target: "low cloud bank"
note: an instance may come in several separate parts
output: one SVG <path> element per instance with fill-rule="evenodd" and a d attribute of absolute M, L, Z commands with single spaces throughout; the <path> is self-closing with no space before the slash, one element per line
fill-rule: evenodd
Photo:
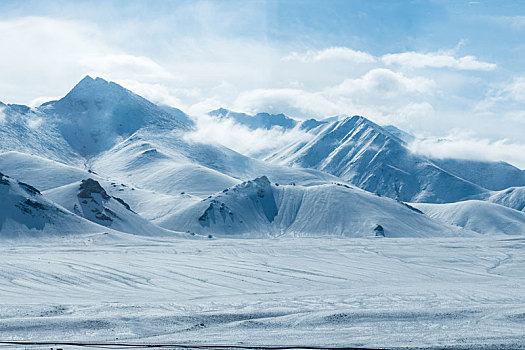
<path fill-rule="evenodd" d="M 289 130 L 285 130 L 279 127 L 274 127 L 270 130 L 262 129 L 253 130 L 238 124 L 229 119 L 218 120 L 217 118 L 204 114 L 200 114 L 192 118 L 196 121 L 196 130 L 189 133 L 185 136 L 188 141 L 220 144 L 232 149 L 242 154 L 255 157 L 261 156 L 295 142 L 309 139 L 312 135 L 304 131 L 297 128 Z"/>
<path fill-rule="evenodd" d="M 495 140 L 474 138 L 470 135 L 460 134 L 451 134 L 447 138 L 437 139 L 415 139 L 409 146 L 412 152 L 433 158 L 442 159 L 448 158 L 478 160 L 483 161 L 505 161 L 522 169 L 525 169 L 525 143 L 515 143 L 508 140 Z"/>

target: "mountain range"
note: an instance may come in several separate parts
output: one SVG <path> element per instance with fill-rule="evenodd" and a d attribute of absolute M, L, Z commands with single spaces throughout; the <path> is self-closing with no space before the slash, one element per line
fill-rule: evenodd
<path fill-rule="evenodd" d="M 87 76 L 62 98 L 34 107 L 0 103 L 1 118 L 0 139 L 0 236 L 5 238 L 92 233 L 131 234 L 156 236 L 173 235 L 180 237 L 267 237 L 290 236 L 396 237 L 473 236 L 480 234 L 525 234 L 525 172 L 507 163 L 454 159 L 435 159 L 412 153 L 409 144 L 415 137 L 393 126 L 381 126 L 361 116 L 340 116 L 319 120 L 311 119 L 302 121 L 280 114 L 259 113 L 254 115 L 233 112 L 222 108 L 208 113 L 219 122 L 226 119 L 253 130 L 279 128 L 283 133 L 296 128 L 308 136 L 255 159 L 218 144 L 195 142 L 186 136 L 198 127 L 191 116 L 176 108 L 155 104 L 113 82 Z"/>

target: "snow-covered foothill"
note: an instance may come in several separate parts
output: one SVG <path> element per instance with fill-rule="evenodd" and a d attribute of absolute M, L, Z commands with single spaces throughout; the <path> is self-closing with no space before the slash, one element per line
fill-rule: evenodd
<path fill-rule="evenodd" d="M 483 199 L 487 200 L 487 201 L 503 205 L 510 208 L 520 211 L 525 212 L 525 186 L 521 187 L 512 187 L 504 190 L 491 192 L 488 196 L 484 196 Z"/>
<path fill-rule="evenodd" d="M 483 234 L 492 234 L 525 235 L 525 213 L 498 204 L 477 200 L 470 200 L 461 202 L 441 204 L 434 204 L 416 203 L 410 204 L 436 220 L 448 224 L 455 225 Z"/>
<path fill-rule="evenodd" d="M 28 184 L 16 180 L 4 174 L 0 173 L 0 238 L 40 237 L 53 236 L 61 236 L 74 234 L 101 233 L 105 231 L 105 227 L 93 223 L 69 212 L 63 208 L 48 200 L 43 196 L 38 189 Z"/>
<path fill-rule="evenodd" d="M 418 237 L 463 235 L 468 236 L 474 233 L 454 228 L 434 221 L 414 208 L 389 198 L 381 197 L 342 183 L 327 184 L 314 186 L 284 185 L 272 183 L 265 175 L 224 190 L 188 207 L 158 220 L 159 225 L 170 229 L 216 235 L 224 237 L 265 237 L 288 236 L 321 236 L 366 237 L 378 236 L 393 237 Z M 378 234 L 377 227 L 383 227 L 382 234 Z"/>

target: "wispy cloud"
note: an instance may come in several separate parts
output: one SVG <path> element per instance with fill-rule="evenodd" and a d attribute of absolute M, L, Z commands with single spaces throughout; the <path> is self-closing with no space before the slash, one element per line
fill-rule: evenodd
<path fill-rule="evenodd" d="M 382 62 L 388 65 L 397 65 L 414 68 L 449 68 L 461 70 L 471 70 L 488 71 L 496 69 L 497 65 L 494 63 L 484 62 L 479 60 L 473 56 L 454 57 L 453 55 L 438 52 L 434 53 L 404 52 L 405 53 L 388 54 L 381 57 Z"/>
<path fill-rule="evenodd" d="M 336 60 L 343 60 L 360 63 L 372 63 L 376 61 L 376 58 L 372 55 L 366 52 L 359 51 L 346 47 L 331 47 L 321 50 L 309 50 L 304 53 L 293 52 L 283 57 L 283 61 L 290 61 L 313 62 Z"/>
<path fill-rule="evenodd" d="M 505 114 L 509 113 L 514 114 L 514 119 L 518 116 L 523 116 L 523 112 L 525 107 L 525 76 L 517 76 L 510 80 L 492 87 L 483 100 L 479 101 L 475 108 L 475 112 L 485 113 L 492 112 L 494 113 Z"/>
<path fill-rule="evenodd" d="M 398 53 L 388 54 L 376 57 L 369 53 L 355 50 L 347 47 L 329 47 L 329 48 L 318 50 L 309 50 L 304 53 L 292 52 L 281 59 L 285 61 L 314 62 L 337 60 L 342 60 L 357 63 L 372 63 L 381 62 L 387 66 L 396 65 L 414 68 L 448 68 L 460 70 L 470 70 L 489 71 L 497 68 L 496 64 L 478 60 L 475 56 L 468 55 L 460 57 L 456 57 L 453 51 L 448 51 L 424 53 L 411 51 Z M 462 42 L 455 48 L 458 49 Z"/>

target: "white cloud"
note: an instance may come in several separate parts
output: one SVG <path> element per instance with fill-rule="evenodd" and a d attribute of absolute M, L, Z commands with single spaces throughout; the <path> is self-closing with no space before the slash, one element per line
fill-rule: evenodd
<path fill-rule="evenodd" d="M 115 81 L 140 81 L 144 83 L 163 82 L 175 79 L 169 71 L 149 57 L 127 53 L 115 46 L 108 44 L 107 34 L 91 23 L 82 21 L 72 21 L 41 17 L 22 17 L 0 21 L 0 33 L 2 33 L 2 45 L 9 48 L 9 54 L 0 55 L 0 69 L 2 98 L 15 103 L 42 103 L 42 96 L 63 96 L 79 80 L 87 74 Z"/>
<path fill-rule="evenodd" d="M 347 47 L 330 47 L 322 50 L 309 50 L 305 53 L 301 53 L 293 52 L 283 58 L 284 61 L 315 62 L 333 60 L 342 60 L 360 63 L 373 63 L 377 60 L 374 56 L 368 53 L 351 49 Z"/>
<path fill-rule="evenodd" d="M 61 98 L 63 96 L 57 96 L 59 95 L 55 96 L 41 96 L 33 99 L 27 103 L 26 104 L 27 106 L 32 107 L 37 107 L 47 102 L 57 100 Z"/>
<path fill-rule="evenodd" d="M 416 139 L 409 147 L 415 153 L 439 159 L 453 158 L 460 159 L 469 159 L 485 161 L 497 161 L 504 160 L 525 170 L 525 143 L 516 143 L 505 139 L 501 140 L 493 140 L 473 137 L 471 133 L 464 133 L 453 133 L 445 138 L 437 139 Z"/>
<path fill-rule="evenodd" d="M 275 127 L 269 130 L 263 129 L 252 130 L 242 125 L 237 124 L 228 119 L 220 120 L 205 114 L 200 114 L 194 118 L 197 127 L 196 130 L 185 135 L 186 139 L 193 142 L 212 143 L 220 144 L 247 155 L 258 156 L 279 148 L 304 139 L 308 139 L 311 135 L 297 128 L 286 131 L 279 127 Z"/>
<path fill-rule="evenodd" d="M 204 115 L 209 112 L 225 106 L 223 103 L 219 98 L 215 97 L 210 97 L 202 100 L 194 104 L 188 108 L 187 112 L 191 115 Z"/>
<path fill-rule="evenodd" d="M 475 56 L 465 56 L 457 58 L 448 53 L 443 53 L 437 52 L 433 53 L 405 52 L 404 53 L 388 54 L 381 57 L 382 62 L 387 65 L 398 65 L 413 68 L 424 68 L 428 67 L 433 68 L 451 68 L 461 70 L 470 70 L 489 71 L 497 68 L 497 64 L 480 61 Z"/>
<path fill-rule="evenodd" d="M 498 23 L 502 25 L 509 26 L 509 25 L 515 29 L 518 30 L 525 28 L 525 16 L 521 15 L 517 15 L 515 16 L 491 16 L 487 17 L 490 21 Z"/>
<path fill-rule="evenodd" d="M 508 23 L 510 22 L 512 26 L 516 28 L 517 29 L 521 29 L 525 28 L 525 16 L 508 16 L 506 17 L 502 20 Z"/>
<path fill-rule="evenodd" d="M 186 107 L 178 96 L 184 95 L 183 92 L 168 88 L 165 84 L 157 83 L 147 83 L 134 80 L 120 79 L 115 82 L 117 82 L 128 89 L 141 96 L 155 103 L 163 105 L 174 106 L 180 108 Z"/>
<path fill-rule="evenodd" d="M 475 56 L 454 57 L 454 52 L 462 46 L 462 40 L 453 51 L 445 51 L 426 53 L 416 52 L 412 51 L 392 54 L 388 54 L 378 57 L 366 52 L 356 50 L 346 47 L 331 47 L 320 50 L 309 50 L 304 53 L 292 52 L 281 59 L 285 61 L 316 62 L 336 60 L 342 60 L 357 63 L 374 63 L 381 62 L 387 66 L 394 65 L 416 68 L 450 68 L 460 70 L 472 70 L 489 71 L 497 68 L 496 64 L 478 60 Z"/>
<path fill-rule="evenodd" d="M 347 95 L 354 95 L 356 94 L 367 95 L 375 99 L 379 94 L 383 97 L 396 97 L 404 93 L 430 93 L 436 84 L 430 79 L 424 77 L 418 76 L 412 78 L 390 70 L 382 68 L 377 68 L 371 70 L 361 77 L 356 79 L 346 79 L 340 84 L 327 90 L 330 94 Z"/>

